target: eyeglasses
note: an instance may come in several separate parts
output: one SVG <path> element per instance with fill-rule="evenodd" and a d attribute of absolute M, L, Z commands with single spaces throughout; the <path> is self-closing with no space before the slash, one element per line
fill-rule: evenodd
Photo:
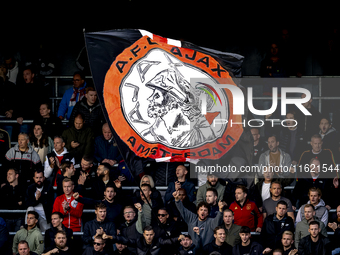
<path fill-rule="evenodd" d="M 135 212 L 131 211 L 129 212 L 124 212 L 124 214 L 133 214 Z"/>
<path fill-rule="evenodd" d="M 101 243 L 93 242 L 93 244 L 99 246 L 104 244 L 105 243 Z"/>
<path fill-rule="evenodd" d="M 169 214 L 158 214 L 158 217 L 164 217 L 168 215 Z"/>
<path fill-rule="evenodd" d="M 71 81 L 75 82 L 79 82 L 81 80 L 79 79 L 74 79 Z"/>

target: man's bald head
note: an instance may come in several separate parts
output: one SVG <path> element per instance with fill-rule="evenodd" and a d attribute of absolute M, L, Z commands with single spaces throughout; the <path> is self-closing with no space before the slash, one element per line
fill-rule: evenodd
<path fill-rule="evenodd" d="M 109 123 L 105 123 L 102 127 L 102 132 L 105 139 L 106 140 L 110 140 L 112 137 L 112 133 L 108 124 Z"/>

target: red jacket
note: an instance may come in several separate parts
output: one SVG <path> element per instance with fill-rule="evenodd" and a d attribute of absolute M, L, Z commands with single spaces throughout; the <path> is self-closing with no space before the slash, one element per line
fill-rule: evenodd
<path fill-rule="evenodd" d="M 63 225 L 68 228 L 70 228 L 75 232 L 80 232 L 81 230 L 81 218 L 83 210 L 84 205 L 75 200 L 73 196 L 71 197 L 70 204 L 70 209 L 65 213 L 63 208 L 62 205 L 63 201 L 67 201 L 65 194 L 58 196 L 55 200 L 53 207 L 53 212 L 61 212 L 64 216 Z"/>
<path fill-rule="evenodd" d="M 257 227 L 258 227 L 262 228 L 263 222 L 263 216 L 254 202 L 247 199 L 242 207 L 238 202 L 234 201 L 230 206 L 229 209 L 233 211 L 234 213 L 234 224 L 241 226 L 248 226 L 251 230 L 253 232 L 255 231 Z M 255 226 L 255 216 L 257 219 L 257 226 Z"/>

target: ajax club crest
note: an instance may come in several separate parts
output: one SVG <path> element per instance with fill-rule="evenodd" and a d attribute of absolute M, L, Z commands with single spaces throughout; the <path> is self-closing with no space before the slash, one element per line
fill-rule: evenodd
<path fill-rule="evenodd" d="M 166 44 L 153 42 L 150 38 L 145 36 L 123 51 L 115 60 L 106 75 L 103 94 L 105 104 L 111 124 L 117 134 L 139 157 L 164 158 L 170 157 L 174 159 L 183 160 L 190 158 L 206 158 L 217 159 L 224 155 L 238 140 L 243 131 L 242 125 L 229 127 L 227 122 L 213 125 L 215 118 L 227 120 L 231 118 L 242 121 L 241 116 L 231 116 L 232 98 L 229 91 L 217 86 L 222 79 L 228 79 L 229 84 L 234 84 L 228 72 L 220 66 L 218 62 L 210 56 L 190 49 L 180 48 Z"/>

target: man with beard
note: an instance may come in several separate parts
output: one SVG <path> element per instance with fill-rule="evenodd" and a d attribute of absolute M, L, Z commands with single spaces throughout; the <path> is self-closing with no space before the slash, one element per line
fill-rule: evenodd
<path fill-rule="evenodd" d="M 200 230 L 200 235 L 202 239 L 202 244 L 203 246 L 213 241 L 213 230 L 218 226 L 222 224 L 222 214 L 224 203 L 221 201 L 218 202 L 219 210 L 215 218 L 209 218 L 209 206 L 205 201 L 198 203 L 197 208 L 197 214 L 193 213 L 184 207 L 182 202 L 179 197 L 179 191 L 175 191 L 173 194 L 177 208 L 181 215 L 183 219 L 187 222 L 188 226 L 188 234 L 193 237 L 194 237 L 193 241 L 196 246 L 199 241 L 197 236 L 192 229 L 197 226 Z"/>
<path fill-rule="evenodd" d="M 41 255 L 50 255 L 54 254 L 63 255 L 73 255 L 69 247 L 67 246 L 66 245 L 67 240 L 66 233 L 62 230 L 60 230 L 56 233 L 55 238 L 55 248 Z"/>
<path fill-rule="evenodd" d="M 147 129 L 142 131 L 142 135 L 146 140 L 159 141 L 174 146 L 184 148 L 190 146 L 194 146 L 206 141 L 214 139 L 215 135 L 209 123 L 199 108 L 199 97 L 193 92 L 194 88 L 183 77 L 177 70 L 166 69 L 155 76 L 153 79 L 146 83 L 146 87 L 152 89 L 153 93 L 148 99 L 150 103 L 147 110 L 149 118 L 155 118 L 155 122 Z"/>
<path fill-rule="evenodd" d="M 302 238 L 298 246 L 298 253 L 299 255 L 320 254 L 331 254 L 331 245 L 330 240 L 326 237 L 325 237 L 319 232 L 321 231 L 320 227 L 319 222 L 315 221 L 311 221 L 309 224 L 309 230 L 310 235 L 306 236 L 307 237 Z"/>
<path fill-rule="evenodd" d="M 210 211 L 209 216 L 211 218 L 215 218 L 216 215 L 219 210 L 218 203 L 217 204 L 217 199 L 218 195 L 216 190 L 213 188 L 208 188 L 206 192 L 206 201 L 210 207 Z"/>
<path fill-rule="evenodd" d="M 52 213 L 53 203 L 54 197 L 53 196 L 54 192 L 53 191 L 52 186 L 49 181 L 45 179 L 43 170 L 36 170 L 34 173 L 34 183 L 27 188 L 25 200 L 26 206 L 28 206 L 27 211 L 36 211 L 39 215 L 39 223 L 40 229 L 43 233 L 50 227 L 51 211 Z"/>
<path fill-rule="evenodd" d="M 52 250 L 55 246 L 55 235 L 56 235 L 58 231 L 65 231 L 67 239 L 66 245 L 70 247 L 72 243 L 73 239 L 73 232 L 70 228 L 66 228 L 62 223 L 64 219 L 64 215 L 62 213 L 58 212 L 54 212 L 51 216 L 51 222 L 52 226 L 50 229 L 46 230 L 44 239 L 45 241 L 45 251 Z"/>
<path fill-rule="evenodd" d="M 116 247 L 117 249 L 111 254 L 114 255 L 133 255 L 133 253 L 132 253 L 128 250 L 127 245 L 122 244 L 118 243 L 116 243 Z M 87 254 L 82 254 L 85 255 Z"/>
<path fill-rule="evenodd" d="M 241 185 L 237 185 L 235 192 L 235 201 L 229 205 L 229 209 L 233 211 L 234 215 L 234 223 L 241 226 L 245 226 L 249 227 L 253 231 L 260 232 L 263 224 L 263 216 L 259 211 L 255 203 L 247 198 L 248 191 L 246 187 Z"/>
<path fill-rule="evenodd" d="M 290 200 L 286 198 L 281 196 L 282 190 L 282 186 L 280 182 L 278 181 L 272 181 L 270 185 L 270 191 L 271 197 L 270 197 L 263 202 L 263 208 L 262 210 L 264 219 L 268 216 L 276 212 L 276 207 L 278 202 L 280 201 L 284 201 L 288 204 L 287 211 L 288 216 L 295 220 L 294 211 L 291 204 Z"/>
<path fill-rule="evenodd" d="M 223 200 L 223 197 L 225 190 L 226 187 L 220 183 L 218 177 L 214 176 L 213 174 L 209 174 L 207 177 L 207 181 L 204 185 L 200 186 L 197 192 L 197 200 L 196 198 L 197 204 L 203 201 L 206 202 L 206 192 L 208 188 L 214 188 L 217 192 L 218 195 L 217 200 L 219 201 Z"/>
<path fill-rule="evenodd" d="M 92 155 L 85 155 L 81 158 L 80 162 L 76 160 L 76 162 L 75 166 L 76 172 L 75 176 L 77 180 L 77 178 L 82 176 L 86 177 L 82 186 L 81 194 L 84 196 L 93 198 L 93 183 L 96 177 L 96 171 L 93 163 L 94 159 Z"/>
<path fill-rule="evenodd" d="M 105 190 L 107 185 L 115 186 L 116 188 L 115 190 L 118 196 L 121 192 L 121 187 L 120 189 L 121 183 L 114 177 L 117 177 L 117 175 L 114 176 L 114 174 L 112 170 L 111 172 L 111 167 L 109 163 L 104 163 L 102 162 L 97 168 L 96 175 L 97 173 L 97 178 L 94 179 L 92 187 L 93 187 L 93 194 L 94 192 L 93 198 L 98 200 L 103 198 L 103 194 Z M 119 177 L 122 181 L 121 177 Z"/>
<path fill-rule="evenodd" d="M 275 177 L 273 178 L 283 178 L 292 177 L 289 171 L 291 166 L 291 158 L 289 154 L 283 151 L 279 148 L 279 141 L 277 136 L 276 135 L 272 135 L 268 137 L 268 146 L 269 150 L 266 151 L 260 155 L 259 162 L 259 166 L 262 167 L 266 166 L 270 166 L 270 169 L 273 169 L 275 173 Z"/>

